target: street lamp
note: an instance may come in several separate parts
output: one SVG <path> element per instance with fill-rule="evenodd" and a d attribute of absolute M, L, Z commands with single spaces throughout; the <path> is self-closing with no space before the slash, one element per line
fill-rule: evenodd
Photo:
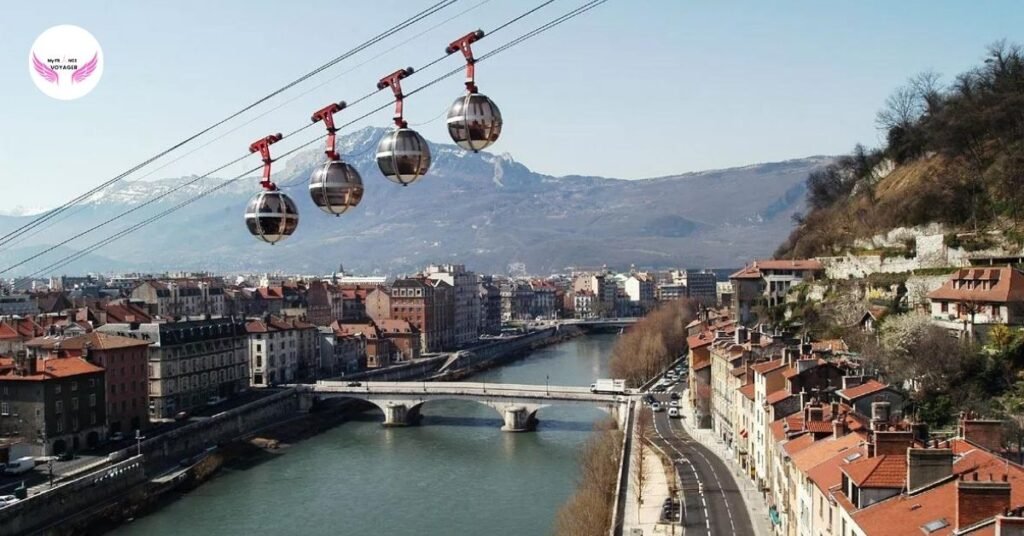
<path fill-rule="evenodd" d="M 549 398 L 550 396 L 549 383 L 549 376 L 547 373 L 545 379 L 546 394 Z"/>
<path fill-rule="evenodd" d="M 137 444 L 137 456 L 141 455 L 141 440 L 146 438 L 145 437 L 141 435 L 141 430 L 136 428 L 135 432 L 136 432 L 135 436 Z"/>

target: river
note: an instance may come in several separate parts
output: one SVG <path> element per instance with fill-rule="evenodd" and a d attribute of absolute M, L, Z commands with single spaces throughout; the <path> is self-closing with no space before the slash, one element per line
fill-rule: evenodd
<path fill-rule="evenodd" d="M 579 448 L 589 435 L 594 422 L 606 414 L 595 408 L 551 407 L 540 410 L 537 432 L 517 434 L 500 432 L 502 422 L 496 411 L 471 401 L 440 401 L 424 404 L 422 426 L 387 430 L 379 424 L 384 417 L 378 412 L 344 424 L 288 448 L 272 460 L 243 469 L 224 469 L 216 478 L 158 510 L 116 530 L 114 534 L 151 536 L 191 534 L 340 535 L 551 535 L 556 512 L 574 490 Z M 589 385 L 595 378 L 604 376 L 615 335 L 594 335 L 571 340 L 538 351 L 524 359 L 474 376 L 471 381 L 565 385 Z"/>

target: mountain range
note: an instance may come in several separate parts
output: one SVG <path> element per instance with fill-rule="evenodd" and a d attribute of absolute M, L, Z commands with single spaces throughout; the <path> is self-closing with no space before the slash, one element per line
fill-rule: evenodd
<path fill-rule="evenodd" d="M 450 144 L 430 143 L 433 160 L 429 174 L 406 188 L 385 180 L 375 165 L 374 150 L 385 129 L 369 127 L 338 138 L 338 151 L 362 173 L 366 191 L 360 206 L 337 218 L 314 207 L 306 190 L 309 174 L 324 155 L 319 149 L 298 153 L 278 168 L 273 180 L 298 203 L 301 221 L 295 235 L 271 247 L 249 236 L 241 220 L 246 202 L 259 190 L 257 177 L 230 184 L 180 210 L 59 270 L 63 274 L 89 271 L 168 270 L 328 272 L 343 264 L 347 271 L 393 274 L 414 270 L 430 262 L 459 262 L 478 272 L 503 273 L 512 263 L 524 263 L 529 273 L 547 273 L 571 266 L 733 267 L 755 257 L 769 255 L 792 228 L 792 214 L 803 210 L 807 174 L 832 160 L 822 156 L 640 180 L 582 176 L 553 177 L 535 172 L 506 154 L 470 153 Z M 189 176 L 152 181 L 122 181 L 102 191 L 60 217 L 59 222 L 30 239 L 0 249 L 0 262 L 7 266 L 186 181 Z M 79 247 L 84 247 L 132 223 L 164 210 L 222 183 L 224 179 L 208 178 L 181 189 L 131 215 L 127 221 L 104 228 L 6 274 L 29 274 Z M 2 233 L 30 221 L 30 216 L 0 216 Z"/>

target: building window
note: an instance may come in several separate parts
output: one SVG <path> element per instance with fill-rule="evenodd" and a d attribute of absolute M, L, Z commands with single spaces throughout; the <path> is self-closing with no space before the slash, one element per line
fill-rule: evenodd
<path fill-rule="evenodd" d="M 55 404 L 55 411 L 58 415 L 63 413 L 63 401 L 58 400 Z"/>
<path fill-rule="evenodd" d="M 56 420 L 56 429 L 57 433 L 62 433 L 63 431 L 63 423 L 64 421 L 62 415 L 58 415 L 57 419 Z"/>
<path fill-rule="evenodd" d="M 90 421 L 91 425 L 96 425 L 97 423 L 97 415 L 95 411 L 92 411 L 90 417 Z"/>
<path fill-rule="evenodd" d="M 5 401 L 6 402 L 0 402 L 0 415 L 2 415 L 6 416 L 10 414 L 9 403 Z"/>
<path fill-rule="evenodd" d="M 78 399 L 77 397 L 73 397 L 71 401 L 72 412 L 73 411 L 77 411 L 78 409 Z"/>
<path fill-rule="evenodd" d="M 60 393 L 61 395 L 61 385 L 59 384 L 58 383 L 55 387 L 55 394 L 59 395 Z"/>
<path fill-rule="evenodd" d="M 89 406 L 91 407 L 95 407 L 96 405 L 96 395 L 94 394 L 90 394 L 89 397 Z"/>

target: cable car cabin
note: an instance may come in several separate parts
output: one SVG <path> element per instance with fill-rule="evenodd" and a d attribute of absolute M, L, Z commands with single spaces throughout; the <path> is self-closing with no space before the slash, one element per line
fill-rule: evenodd
<path fill-rule="evenodd" d="M 309 192 L 315 205 L 325 212 L 338 216 L 359 204 L 364 194 L 364 188 L 362 178 L 356 169 L 347 163 L 339 160 L 329 160 L 323 165 L 315 169 L 311 177 L 309 185 Z"/>
<path fill-rule="evenodd" d="M 285 193 L 275 190 L 269 190 L 261 192 L 254 196 L 246 208 L 245 217 L 245 223 L 250 233 L 261 240 L 273 244 L 293 234 L 297 227 L 299 218 L 295 203 Z"/>
<path fill-rule="evenodd" d="M 476 93 L 469 93 L 456 99 L 449 110 L 447 117 L 447 124 L 449 133 L 453 141 L 462 148 L 476 152 L 493 144 L 499 137 L 503 123 L 500 111 L 493 101 L 484 95 Z"/>
<path fill-rule="evenodd" d="M 381 140 L 378 147 L 376 156 L 378 165 L 381 171 L 389 180 L 405 186 L 414 182 L 427 172 L 431 162 L 430 150 L 425 139 L 415 131 L 407 128 L 400 128 L 385 135 Z"/>

